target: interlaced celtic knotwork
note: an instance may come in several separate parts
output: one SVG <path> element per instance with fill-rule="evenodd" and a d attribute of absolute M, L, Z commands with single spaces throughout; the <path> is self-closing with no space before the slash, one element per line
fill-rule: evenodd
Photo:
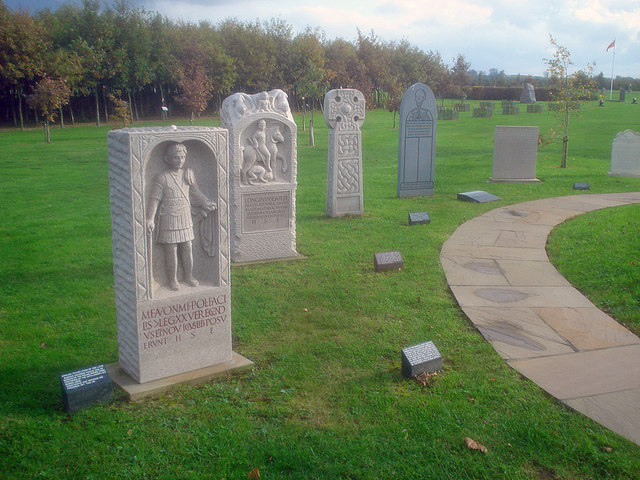
<path fill-rule="evenodd" d="M 359 152 L 359 134 L 338 134 L 338 157 L 340 158 L 357 156 Z"/>
<path fill-rule="evenodd" d="M 337 194 L 355 193 L 359 191 L 359 166 L 357 160 L 347 160 L 338 162 L 337 187 Z"/>

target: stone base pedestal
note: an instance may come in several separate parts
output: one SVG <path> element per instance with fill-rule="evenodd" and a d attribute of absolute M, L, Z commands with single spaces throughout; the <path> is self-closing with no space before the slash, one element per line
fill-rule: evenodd
<path fill-rule="evenodd" d="M 232 351 L 232 357 L 231 361 L 156 380 L 143 383 L 138 383 L 118 366 L 118 363 L 104 365 L 112 381 L 121 387 L 127 394 L 129 401 L 136 402 L 152 396 L 162 394 L 174 386 L 184 384 L 199 384 L 221 376 L 246 370 L 253 366 L 254 362 Z"/>

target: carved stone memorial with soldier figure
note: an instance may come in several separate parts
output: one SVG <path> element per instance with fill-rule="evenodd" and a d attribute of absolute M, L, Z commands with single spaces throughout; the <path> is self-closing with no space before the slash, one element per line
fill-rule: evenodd
<path fill-rule="evenodd" d="M 293 119 L 285 92 L 278 89 L 253 95 L 236 93 L 226 98 L 221 106 L 221 125 L 229 130 L 230 160 L 231 220 L 231 258 L 233 262 L 244 262 L 296 257 L 296 224 L 295 217 L 297 161 L 297 127 Z"/>
<path fill-rule="evenodd" d="M 116 304 L 118 328 L 119 367 L 136 382 L 144 383 L 209 367 L 229 364 L 230 369 L 240 356 L 232 353 L 231 328 L 228 174 L 227 131 L 219 128 L 175 127 L 130 128 L 110 132 L 108 138 L 110 191 Z"/>

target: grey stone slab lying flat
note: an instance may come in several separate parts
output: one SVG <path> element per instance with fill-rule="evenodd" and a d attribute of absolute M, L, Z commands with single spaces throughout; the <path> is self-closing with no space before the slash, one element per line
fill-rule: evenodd
<path fill-rule="evenodd" d="M 485 191 L 468 191 L 470 192 L 457 193 L 457 199 L 459 200 L 478 203 L 484 203 L 501 200 L 501 198 Z"/>
<path fill-rule="evenodd" d="M 535 287 L 569 287 L 572 285 L 547 261 L 534 261 L 522 260 L 498 259 L 497 262 L 510 285 L 514 287 L 520 287 L 524 286 Z"/>
<path fill-rule="evenodd" d="M 109 364 L 105 366 L 113 381 L 121 387 L 126 393 L 130 401 L 138 401 L 164 393 L 176 385 L 187 384 L 196 384 L 203 383 L 227 374 L 236 373 L 249 369 L 255 364 L 252 361 L 232 351 L 232 360 L 228 362 L 223 363 L 152 381 L 144 383 L 138 383 L 118 367 L 117 363 Z"/>
<path fill-rule="evenodd" d="M 430 341 L 404 348 L 401 350 L 402 372 L 403 376 L 410 378 L 419 375 L 424 372 L 431 373 L 438 371 L 442 368 L 442 356 L 435 345 L 433 341 Z"/>
<path fill-rule="evenodd" d="M 447 240 L 444 245 L 440 255 L 451 256 L 472 256 L 476 258 L 493 259 L 511 259 L 516 260 L 520 258 L 532 261 L 548 261 L 548 257 L 544 248 L 520 248 L 498 247 L 476 247 L 456 244 Z"/>
<path fill-rule="evenodd" d="M 553 396 L 561 400 L 577 398 L 640 388 L 640 344 L 619 347 L 579 352 L 531 359 L 508 361 L 509 365 L 534 382 Z"/>
<path fill-rule="evenodd" d="M 408 216 L 408 221 L 411 226 L 415 225 L 426 224 L 430 223 L 430 217 L 428 212 L 411 212 Z"/>
<path fill-rule="evenodd" d="M 606 314 L 595 307 L 585 308 L 564 308 L 538 308 L 534 309 L 541 319 L 561 335 L 578 350 L 592 350 L 640 343 L 640 339 Z"/>
<path fill-rule="evenodd" d="M 573 187 L 574 190 L 588 190 L 590 189 L 590 185 L 589 182 L 574 182 Z"/>
<path fill-rule="evenodd" d="M 571 308 L 588 307 L 593 306 L 585 297 L 572 287 L 532 287 L 476 286 L 450 286 L 460 306 L 493 307 L 561 307 L 567 306 Z"/>
<path fill-rule="evenodd" d="M 606 194 L 602 195 L 594 194 L 578 194 L 560 197 L 556 197 L 526 202 L 518 204 L 518 208 L 534 210 L 553 210 L 557 211 L 570 210 L 581 212 L 591 211 L 599 209 L 625 205 L 631 203 L 636 203 L 640 202 L 640 198 L 636 198 L 637 194 L 628 193 L 626 194 Z"/>
<path fill-rule="evenodd" d="M 543 225 L 554 226 L 565 221 L 566 219 L 585 212 L 581 210 L 562 209 L 547 207 L 540 205 L 527 206 L 520 204 L 518 205 L 494 210 L 483 215 L 485 219 L 497 221 L 506 221 L 518 224 L 523 223 Z"/>
<path fill-rule="evenodd" d="M 462 285 L 481 285 L 508 286 L 509 283 L 497 261 L 493 259 L 489 259 L 475 258 L 470 256 L 448 255 L 441 255 L 441 262 L 445 270 L 448 284 L 457 286 Z"/>
<path fill-rule="evenodd" d="M 398 251 L 392 251 L 388 252 L 379 252 L 374 254 L 374 270 L 377 272 L 381 272 L 393 270 L 398 270 L 404 267 L 404 262 L 400 252 Z"/>
<path fill-rule="evenodd" d="M 441 255 L 441 262 L 445 268 L 448 284 L 455 286 L 570 286 L 569 282 L 547 261 L 529 261 L 510 259 L 487 259 L 468 256 L 457 256 Z"/>
<path fill-rule="evenodd" d="M 565 400 L 564 403 L 576 410 L 624 437 L 633 441 L 640 445 L 640 388 L 598 395 Z"/>
<path fill-rule="evenodd" d="M 546 323 L 534 310 L 526 307 L 518 308 L 464 307 L 463 311 L 473 322 L 485 338 L 490 341 L 498 353 L 507 360 L 512 360 L 570 353 L 575 351 L 571 344 Z"/>
<path fill-rule="evenodd" d="M 614 194 L 583 194 L 532 201 L 495 209 L 465 223 L 443 244 L 440 257 L 451 290 L 464 312 L 496 350 L 510 365 L 558 399 L 627 438 L 640 444 L 640 339 L 598 309 L 566 281 L 549 262 L 545 249 L 546 237 L 554 226 L 571 217 L 590 211 L 640 202 L 640 191 Z"/>

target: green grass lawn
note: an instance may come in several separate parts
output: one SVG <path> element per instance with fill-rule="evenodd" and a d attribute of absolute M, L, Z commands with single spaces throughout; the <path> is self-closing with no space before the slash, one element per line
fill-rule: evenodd
<path fill-rule="evenodd" d="M 252 372 L 203 385 L 179 387 L 164 396 L 139 404 L 127 403 L 121 393 L 112 403 L 69 415 L 62 411 L 58 375 L 84 367 L 118 360 L 112 266 L 106 138 L 108 127 L 80 126 L 52 130 L 52 144 L 44 145 L 42 130 L 0 130 L 0 330 L 0 478 L 246 479 L 256 467 L 262 479 L 640 479 L 640 447 L 570 410 L 509 368 L 462 314 L 448 288 L 438 256 L 443 243 L 460 224 L 493 208 L 534 199 L 575 194 L 573 182 L 590 182 L 592 193 L 640 191 L 639 178 L 609 177 L 611 143 L 617 132 L 627 129 L 640 130 L 640 106 L 607 101 L 605 108 L 584 104 L 582 118 L 571 121 L 568 168 L 560 170 L 560 144 L 539 149 L 536 184 L 487 184 L 491 175 L 494 125 L 538 125 L 542 134 L 557 122 L 549 112 L 478 119 L 462 112 L 458 121 L 438 122 L 435 195 L 401 200 L 396 197 L 397 132 L 391 112 L 369 111 L 363 127 L 364 216 L 333 219 L 325 217 L 327 129 L 319 112 L 315 112 L 315 147 L 308 147 L 308 131 L 302 131 L 300 115 L 298 138 L 297 244 L 304 260 L 233 269 L 232 298 L 234 350 L 256 362 Z M 550 241 L 552 258 L 566 276 L 616 318 L 638 331 L 638 266 L 640 205 L 586 214 L 556 229 Z M 427 387 L 400 376 L 400 348 L 433 339 L 444 357 L 444 369 Z M 374 252 L 400 250 L 406 265 L 400 272 L 373 273 Z M 501 197 L 502 201 L 478 205 L 455 200 L 458 191 L 486 190 Z M 416 211 L 429 211 L 430 225 L 408 227 L 407 215 Z M 465 448 L 466 435 L 487 446 L 487 454 Z M 219 125 L 217 118 L 202 118 L 199 125 Z"/>

